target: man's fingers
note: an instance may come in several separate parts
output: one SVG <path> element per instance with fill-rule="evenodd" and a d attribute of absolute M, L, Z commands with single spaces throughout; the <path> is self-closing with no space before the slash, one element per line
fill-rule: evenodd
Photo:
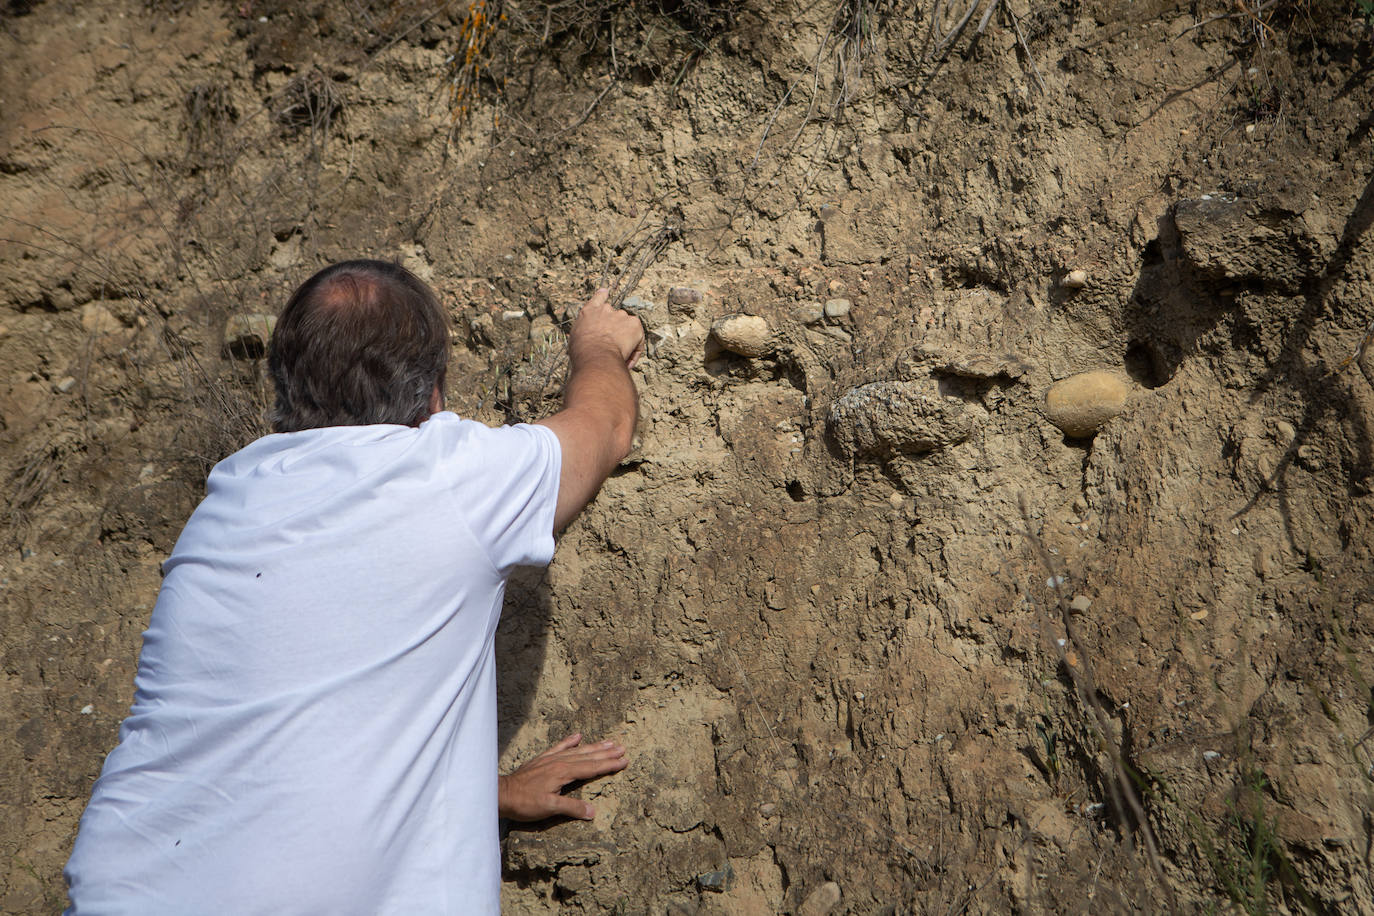
<path fill-rule="evenodd" d="M 589 820 L 594 817 L 594 810 L 590 804 L 579 799 L 559 794 L 550 794 L 546 801 L 550 814 L 560 814 L 576 819 Z"/>
<path fill-rule="evenodd" d="M 597 743 L 581 745 L 568 751 L 566 756 L 583 756 L 603 754 L 623 754 L 626 748 L 613 741 L 605 741 Z"/>
<path fill-rule="evenodd" d="M 574 733 L 567 736 L 552 746 L 539 756 L 544 756 L 562 752 L 578 746 L 582 737 L 580 733 Z"/>
<path fill-rule="evenodd" d="M 628 764 L 628 758 L 622 755 L 617 756 L 591 757 L 566 762 L 565 773 L 569 781 L 589 779 L 623 770 Z"/>

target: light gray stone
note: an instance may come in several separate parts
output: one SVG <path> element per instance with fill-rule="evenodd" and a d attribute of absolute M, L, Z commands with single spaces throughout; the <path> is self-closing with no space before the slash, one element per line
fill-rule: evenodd
<path fill-rule="evenodd" d="M 838 884 L 834 882 L 826 882 L 810 893 L 803 902 L 797 911 L 798 916 L 828 916 L 839 904 L 842 898 L 842 893 Z"/>
<path fill-rule="evenodd" d="M 730 315 L 717 320 L 711 327 L 711 334 L 724 349 L 742 356 L 753 358 L 764 356 L 772 351 L 772 331 L 765 319 L 757 316 L 743 315 Z"/>

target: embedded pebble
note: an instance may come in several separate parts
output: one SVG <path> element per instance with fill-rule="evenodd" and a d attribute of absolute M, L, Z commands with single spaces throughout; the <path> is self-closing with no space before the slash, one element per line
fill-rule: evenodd
<path fill-rule="evenodd" d="M 524 319 L 526 316 L 525 310 L 504 310 L 502 313 L 502 320 L 509 321 Z"/>
<path fill-rule="evenodd" d="M 826 882 L 807 896 L 797 911 L 798 916 L 828 916 L 840 902 L 842 898 L 841 890 L 838 884 L 834 882 Z"/>
<path fill-rule="evenodd" d="M 696 878 L 696 883 L 700 888 L 717 892 L 724 892 L 729 890 L 733 887 L 735 874 L 732 866 L 728 864 L 722 869 L 700 874 Z"/>
<path fill-rule="evenodd" d="M 702 301 L 702 293 L 694 288 L 677 286 L 669 289 L 667 295 L 667 301 L 670 306 L 679 306 L 696 305 Z"/>
<path fill-rule="evenodd" d="M 1081 289 L 1087 286 L 1088 280 L 1088 276 L 1086 271 L 1081 269 L 1076 269 L 1068 272 L 1060 281 L 1060 286 L 1067 289 Z"/>
<path fill-rule="evenodd" d="M 793 311 L 794 318 L 800 323 L 806 325 L 812 325 L 819 324 L 824 318 L 824 309 L 819 303 L 809 302 L 797 306 Z"/>
<path fill-rule="evenodd" d="M 742 356 L 752 358 L 764 356 L 772 350 L 772 332 L 767 322 L 762 317 L 746 315 L 732 315 L 721 318 L 712 324 L 711 333 L 724 349 Z"/>
<path fill-rule="evenodd" d="M 834 403 L 828 414 L 828 430 L 846 456 L 872 455 L 882 458 L 923 453 L 956 444 L 968 439 L 975 423 L 962 400 L 941 396 L 937 389 L 912 381 L 871 382 L 851 390 Z"/>
<path fill-rule="evenodd" d="M 1028 362 L 1013 354 L 996 355 L 987 353 L 962 353 L 937 356 L 935 366 L 938 372 L 966 378 L 985 379 L 1004 377 L 1014 380 L 1021 379 L 1034 368 Z"/>
<path fill-rule="evenodd" d="M 1090 436 L 1108 421 L 1125 411 L 1133 388 L 1130 381 L 1122 375 L 1115 372 L 1099 370 L 1081 373 L 1059 381 L 1048 390 L 1045 401 L 1048 419 L 1068 436 L 1075 438 Z"/>
<path fill-rule="evenodd" d="M 70 391 L 76 384 L 76 379 L 71 376 L 65 376 L 56 383 L 55 387 L 57 391 L 64 394 Z"/>
<path fill-rule="evenodd" d="M 1086 596 L 1082 595 L 1077 595 L 1072 600 L 1070 604 L 1071 611 L 1078 613 L 1084 613 L 1088 611 L 1092 604 L 1092 600 Z"/>
<path fill-rule="evenodd" d="M 852 307 L 850 300 L 841 298 L 827 300 L 823 308 L 824 317 L 831 320 L 838 320 L 848 316 Z"/>
<path fill-rule="evenodd" d="M 123 326 L 108 309 L 97 303 L 91 302 L 81 308 L 81 324 L 86 331 L 93 334 L 99 334 L 108 333 L 120 330 Z"/>
<path fill-rule="evenodd" d="M 776 812 L 777 804 L 769 802 L 764 804 L 759 807 L 759 811 L 760 815 L 766 818 L 771 816 Z"/>

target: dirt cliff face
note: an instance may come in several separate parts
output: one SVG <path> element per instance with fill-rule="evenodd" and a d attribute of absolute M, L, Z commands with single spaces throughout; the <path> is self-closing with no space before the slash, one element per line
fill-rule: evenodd
<path fill-rule="evenodd" d="M 8 493 L 0 626 L 6 689 L 0 711 L 0 910 L 54 912 L 65 898 L 60 873 L 91 785 L 132 697 L 137 650 L 166 557 L 212 463 L 260 432 L 267 318 L 318 265 L 358 254 L 398 258 L 433 285 L 454 316 L 449 407 L 494 424 L 556 410 L 567 315 L 598 281 L 613 277 L 649 332 L 637 448 L 563 540 L 552 568 L 513 580 L 499 638 L 503 765 L 512 766 L 570 730 L 624 738 L 634 757 L 626 773 L 577 790 L 598 807 L 596 822 L 513 831 L 504 842 L 507 910 L 747 913 L 1184 910 L 1227 906 L 1353 912 L 1374 910 L 1370 868 L 1374 590 L 1371 580 L 1374 264 L 1373 24 L 1357 3 L 1196 4 L 984 1 L 969 21 L 933 2 L 501 4 L 69 3 L 50 0 L 0 10 L 0 468 Z M 463 69 L 476 34 L 486 71 Z"/>

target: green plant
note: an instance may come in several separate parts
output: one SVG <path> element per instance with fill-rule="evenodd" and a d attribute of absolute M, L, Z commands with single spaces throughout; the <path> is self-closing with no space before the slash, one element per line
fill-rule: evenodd
<path fill-rule="evenodd" d="M 1274 911 L 1271 900 L 1285 891 L 1300 907 L 1309 912 L 1321 912 L 1321 907 L 1306 889 L 1286 853 L 1283 842 L 1277 831 L 1277 818 L 1269 813 L 1265 798 L 1271 790 L 1267 777 L 1257 766 L 1246 765 L 1236 795 L 1229 801 L 1227 815 L 1220 834 L 1209 829 L 1190 811 L 1189 821 L 1198 844 L 1211 867 L 1219 887 L 1234 904 L 1250 916 L 1264 916 Z"/>

